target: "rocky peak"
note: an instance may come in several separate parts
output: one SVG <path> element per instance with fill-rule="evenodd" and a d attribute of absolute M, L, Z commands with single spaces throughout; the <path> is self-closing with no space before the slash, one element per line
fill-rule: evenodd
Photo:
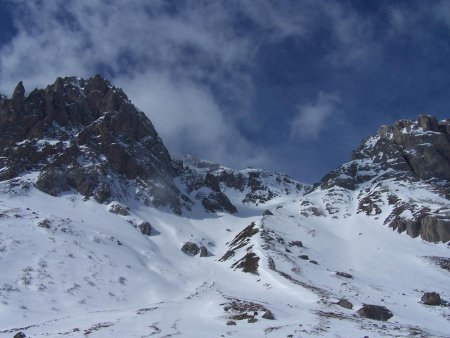
<path fill-rule="evenodd" d="M 54 195 L 67 190 L 74 189 L 87 197 L 93 196 L 101 203 L 112 199 L 129 198 L 129 192 L 123 187 L 135 185 L 138 200 L 156 205 L 166 205 L 180 213 L 180 193 L 173 183 L 174 172 L 171 158 L 149 119 L 131 103 L 125 93 L 119 88 L 113 86 L 99 74 L 87 80 L 75 77 L 57 78 L 55 82 L 44 89 L 35 89 L 26 97 L 22 82 L 19 83 L 12 97 L 3 99 L 0 104 L 0 168 L 0 180 L 10 179 L 35 170 L 40 173 L 36 183 L 37 188 Z"/>
<path fill-rule="evenodd" d="M 389 126 L 382 126 L 374 136 L 366 138 L 354 152 L 351 160 L 325 176 L 317 188 L 325 191 L 325 200 L 338 196 L 341 201 L 348 194 L 344 190 L 358 191 L 356 199 L 358 205 L 357 212 L 377 217 L 385 213 L 385 224 L 400 232 L 404 232 L 413 237 L 421 236 L 425 240 L 433 242 L 448 242 L 450 238 L 450 210 L 449 206 L 450 192 L 450 119 L 439 121 L 433 116 L 421 115 L 415 120 L 400 120 Z M 427 203 L 422 200 L 424 195 L 428 196 Z"/>
<path fill-rule="evenodd" d="M 433 116 L 419 115 L 416 121 L 408 120 L 400 120 L 389 126 L 382 126 L 376 135 L 366 138 L 352 154 L 352 161 L 342 166 L 324 177 L 321 182 L 322 188 L 329 188 L 333 186 L 338 186 L 353 190 L 358 185 L 378 177 L 384 178 L 391 177 L 398 177 L 403 179 L 430 180 L 428 179 L 450 180 L 450 119 L 439 121 Z"/>
<path fill-rule="evenodd" d="M 23 100 L 25 92 L 25 87 L 24 89 L 23 83 L 24 82 L 20 81 L 15 88 L 13 92 L 13 99 L 18 100 Z"/>

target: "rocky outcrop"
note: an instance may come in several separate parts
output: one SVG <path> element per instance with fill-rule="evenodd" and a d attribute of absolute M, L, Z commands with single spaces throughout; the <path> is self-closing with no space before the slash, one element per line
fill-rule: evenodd
<path fill-rule="evenodd" d="M 336 274 L 338 276 L 350 279 L 353 279 L 353 276 L 351 274 L 344 272 L 337 271 Z"/>
<path fill-rule="evenodd" d="M 427 305 L 436 306 L 441 305 L 442 302 L 440 297 L 439 293 L 433 292 L 426 292 L 421 298 L 422 303 Z"/>
<path fill-rule="evenodd" d="M 345 194 L 344 190 L 357 191 L 358 213 L 364 213 L 369 216 L 379 217 L 386 209 L 387 204 L 391 209 L 390 214 L 384 219 L 384 224 L 399 232 L 405 232 L 412 237 L 420 236 L 424 240 L 437 243 L 450 241 L 450 208 L 441 208 L 450 198 L 450 119 L 439 121 L 432 116 L 420 115 L 416 121 L 408 120 L 401 120 L 390 126 L 382 126 L 376 135 L 366 138 L 353 153 L 351 162 L 346 163 L 330 173 L 325 175 L 317 189 L 325 190 L 327 195 L 323 200 L 333 200 L 341 204 Z M 422 189 L 436 196 L 436 207 L 425 205 L 419 199 L 415 201 L 409 196 L 399 197 L 396 191 L 406 184 L 411 189 Z M 340 210 L 335 203 L 329 207 L 327 202 L 326 209 L 331 214 Z M 302 208 L 301 215 L 309 215 L 307 208 Z M 342 196 L 340 203 L 336 199 L 337 193 Z"/>
<path fill-rule="evenodd" d="M 421 238 L 427 241 L 436 243 L 441 242 L 445 243 L 450 241 L 450 210 L 438 210 L 438 212 L 432 212 L 429 208 L 407 203 L 401 201 L 396 203 L 394 209 L 385 221 L 392 229 L 396 230 L 400 233 L 405 232 L 412 237 L 416 237 L 421 236 Z M 405 218 L 402 214 L 409 211 L 410 215 L 409 218 Z"/>
<path fill-rule="evenodd" d="M 204 245 L 200 245 L 192 242 L 186 242 L 182 245 L 181 250 L 182 252 L 189 256 L 195 256 L 199 254 L 200 257 L 207 257 L 208 253 L 207 249 Z"/>
<path fill-rule="evenodd" d="M 59 78 L 45 89 L 35 89 L 27 97 L 22 82 L 17 85 L 11 98 L 0 101 L 0 165 L 3 169 L 0 173 L 0 180 L 10 179 L 30 171 L 40 171 L 35 186 L 45 192 L 55 196 L 65 191 L 74 190 L 87 198 L 92 197 L 102 204 L 114 199 L 120 200 L 128 193 L 122 190 L 124 186 L 135 185 L 137 193 L 135 197 L 143 202 L 157 206 L 167 206 L 179 214 L 183 203 L 189 200 L 183 196 L 173 182 L 175 174 L 171 158 L 149 119 L 131 103 L 125 93 L 119 88 L 113 86 L 99 74 L 87 80 L 73 77 Z"/>
<path fill-rule="evenodd" d="M 224 167 L 216 163 L 197 159 L 188 155 L 177 161 L 176 162 L 178 175 L 187 193 L 189 193 L 192 199 L 201 201 L 205 208 L 211 212 L 225 211 L 231 213 L 236 212 L 236 209 L 228 197 L 230 192 L 234 196 L 241 196 L 239 203 L 250 204 L 263 204 L 278 196 L 287 195 L 302 195 L 312 188 L 308 185 L 302 184 L 285 175 L 256 169 L 245 169 L 239 171 Z"/>
<path fill-rule="evenodd" d="M 200 246 L 195 243 L 191 242 L 187 242 L 183 244 L 181 248 L 181 251 L 187 255 L 192 256 L 193 256 L 197 255 L 200 251 Z"/>
<path fill-rule="evenodd" d="M 340 299 L 336 304 L 346 309 L 351 309 L 353 308 L 353 304 L 349 301 L 345 299 Z"/>
<path fill-rule="evenodd" d="M 362 308 L 357 311 L 357 314 L 361 316 L 362 317 L 374 320 L 382 321 L 386 321 L 390 319 L 393 315 L 391 311 L 385 307 L 383 306 L 367 304 L 364 304 Z"/>
<path fill-rule="evenodd" d="M 149 236 L 151 235 L 152 228 L 149 222 L 143 221 L 137 225 L 138 230 L 144 235 Z"/>
<path fill-rule="evenodd" d="M 325 176 L 321 181 L 321 188 L 326 189 L 337 186 L 353 190 L 359 185 L 379 175 L 385 177 L 399 177 L 413 179 L 421 179 L 425 180 L 432 179 L 450 180 L 450 119 L 438 121 L 432 116 L 420 115 L 416 121 L 406 120 L 401 120 L 390 126 L 382 126 L 377 134 L 364 140 L 358 149 L 353 152 L 351 162 L 345 164 Z"/>

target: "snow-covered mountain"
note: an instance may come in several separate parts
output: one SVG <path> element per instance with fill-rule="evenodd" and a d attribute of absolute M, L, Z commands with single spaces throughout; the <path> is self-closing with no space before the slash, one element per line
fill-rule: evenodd
<path fill-rule="evenodd" d="M 281 174 L 254 169 L 235 170 L 189 156 L 172 158 L 148 118 L 131 103 L 123 92 L 98 75 L 90 79 L 60 78 L 45 89 L 35 90 L 27 96 L 20 82 L 12 97 L 0 99 L 0 263 L 3 271 L 0 277 L 0 337 L 168 337 L 172 336 L 189 337 L 449 337 L 450 258 L 449 254 L 450 210 L 449 195 L 450 123 L 421 115 L 417 121 L 400 121 L 363 141 L 350 161 L 329 174 L 313 187 Z"/>

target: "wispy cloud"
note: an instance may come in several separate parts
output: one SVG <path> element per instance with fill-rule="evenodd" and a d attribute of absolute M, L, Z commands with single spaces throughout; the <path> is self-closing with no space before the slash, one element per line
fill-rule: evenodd
<path fill-rule="evenodd" d="M 241 132 L 242 123 L 257 125 L 257 112 L 251 111 L 257 85 L 254 80 L 260 48 L 268 48 L 287 38 L 294 38 L 297 43 L 307 39 L 314 39 L 315 33 L 326 31 L 326 46 L 320 60 L 336 68 L 370 64 L 382 55 L 382 37 L 376 35 L 375 19 L 362 15 L 351 6 L 340 2 L 319 2 L 311 0 L 208 1 L 204 0 L 182 1 L 142 0 L 85 0 L 73 1 L 7 0 L 13 13 L 17 33 L 8 44 L 0 46 L 0 92 L 10 94 L 18 81 L 23 79 L 28 90 L 44 86 L 59 76 L 74 75 L 86 77 L 102 72 L 127 92 L 129 97 L 151 118 L 169 148 L 178 152 L 190 151 L 201 157 L 207 157 L 233 165 L 271 165 L 269 150 L 263 149 Z M 319 136 L 322 123 L 338 104 L 338 98 L 322 92 L 312 104 L 311 98 L 299 103 L 291 134 L 297 140 Z M 387 23 L 393 32 L 407 31 L 411 24 L 400 11 L 391 15 Z M 438 2 L 443 9 L 446 2 Z M 295 107 L 285 107 L 292 112 Z"/>
<path fill-rule="evenodd" d="M 297 114 L 291 125 L 291 137 L 297 139 L 316 139 L 324 128 L 327 121 L 333 114 L 337 112 L 338 106 L 340 99 L 337 94 L 333 94 L 320 92 L 314 102 L 298 106 L 297 110 Z"/>

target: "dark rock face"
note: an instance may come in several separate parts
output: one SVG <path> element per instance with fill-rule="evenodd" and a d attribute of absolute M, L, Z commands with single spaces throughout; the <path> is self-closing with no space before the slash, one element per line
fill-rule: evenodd
<path fill-rule="evenodd" d="M 346 278 L 352 279 L 353 277 L 352 275 L 345 272 L 338 272 L 340 271 L 336 272 L 336 275 Z"/>
<path fill-rule="evenodd" d="M 434 117 L 421 115 L 417 119 L 417 121 L 401 120 L 390 126 L 384 126 L 379 130 L 377 135 L 364 140 L 358 149 L 353 152 L 352 161 L 343 165 L 325 176 L 321 181 L 321 187 L 325 189 L 337 186 L 353 190 L 360 184 L 383 172 L 384 178 L 399 176 L 426 180 L 433 178 L 437 179 L 450 180 L 450 119 L 439 122 Z"/>
<path fill-rule="evenodd" d="M 26 337 L 25 333 L 21 332 L 19 332 L 15 334 L 13 338 L 26 338 Z"/>
<path fill-rule="evenodd" d="M 227 212 L 233 214 L 237 212 L 237 208 L 233 205 L 225 194 L 219 191 L 220 192 L 213 192 L 206 196 L 202 200 L 202 204 L 205 209 L 206 210 L 213 213 L 218 212 Z"/>
<path fill-rule="evenodd" d="M 299 183 L 287 176 L 282 174 L 267 172 L 256 169 L 248 169 L 239 171 L 223 167 L 216 163 L 197 159 L 191 156 L 185 156 L 183 159 L 176 161 L 177 173 L 182 183 L 186 186 L 186 190 L 188 194 L 194 195 L 193 198 L 201 201 L 206 210 L 213 212 L 224 212 L 235 213 L 236 209 L 229 200 L 227 194 L 229 190 L 234 190 L 233 195 L 237 192 L 243 193 L 242 203 L 263 204 L 277 196 L 295 193 L 303 193 L 310 190 L 310 186 Z"/>
<path fill-rule="evenodd" d="M 237 250 L 249 244 L 251 238 L 260 231 L 256 228 L 256 224 L 253 222 L 246 227 L 239 233 L 235 237 L 229 244 L 229 250 L 218 260 L 222 262 L 226 261 L 234 256 Z"/>
<path fill-rule="evenodd" d="M 337 302 L 337 306 L 338 305 L 342 307 L 347 309 L 351 309 L 353 308 L 353 304 L 349 301 L 345 299 L 341 299 Z"/>
<path fill-rule="evenodd" d="M 182 199 L 180 192 L 172 182 L 175 175 L 172 160 L 149 119 L 132 104 L 122 90 L 113 86 L 99 75 L 86 80 L 73 77 L 59 78 L 45 89 L 35 89 L 27 97 L 22 83 L 18 83 L 12 98 L 0 100 L 0 166 L 5 168 L 0 174 L 0 180 L 12 179 L 28 171 L 40 171 L 35 187 L 54 196 L 72 189 L 87 197 L 93 197 L 101 204 L 113 199 L 121 200 L 121 192 L 111 187 L 116 186 L 125 186 L 131 183 L 138 187 L 139 194 L 136 198 L 156 206 L 167 206 L 177 213 L 181 212 Z"/>
<path fill-rule="evenodd" d="M 151 234 L 152 228 L 149 222 L 143 221 L 138 224 L 137 227 L 142 234 L 148 236 L 152 235 Z"/>
<path fill-rule="evenodd" d="M 181 248 L 181 251 L 185 253 L 186 255 L 193 256 L 197 255 L 200 251 L 200 247 L 196 243 L 190 242 L 185 242 Z"/>
<path fill-rule="evenodd" d="M 109 208 L 109 212 L 119 215 L 126 216 L 130 214 L 129 212 L 129 208 L 119 204 L 112 204 Z"/>
<path fill-rule="evenodd" d="M 270 320 L 275 320 L 275 316 L 273 314 L 270 310 L 267 310 L 267 312 L 266 310 L 262 316 L 262 318 Z"/>
<path fill-rule="evenodd" d="M 331 199 L 339 188 L 351 190 L 359 190 L 358 199 L 358 213 L 364 213 L 371 216 L 377 216 L 381 214 L 387 198 L 388 204 L 392 206 L 392 212 L 385 220 L 385 224 L 399 232 L 405 232 L 412 237 L 420 236 L 424 240 L 437 243 L 450 241 L 450 208 L 444 208 L 440 211 L 433 211 L 429 208 L 425 208 L 420 201 L 416 202 L 398 197 L 393 189 L 383 183 L 390 180 L 391 185 L 406 183 L 414 190 L 414 185 L 420 185 L 420 189 L 426 189 L 450 201 L 450 119 L 438 121 L 433 116 L 420 115 L 416 121 L 406 120 L 401 120 L 390 126 L 382 126 L 376 135 L 366 138 L 353 153 L 352 160 L 325 176 L 320 183 L 320 188 L 327 190 Z M 308 215 L 307 210 L 303 209 L 302 215 Z"/>
<path fill-rule="evenodd" d="M 365 318 L 381 321 L 386 321 L 392 317 L 394 317 L 393 316 L 392 312 L 385 307 L 383 306 L 376 305 L 364 304 L 362 308 L 357 311 L 358 315 Z"/>
<path fill-rule="evenodd" d="M 398 202 L 389 217 L 385 221 L 392 229 L 396 230 L 400 233 L 406 231 L 407 234 L 412 237 L 417 237 L 420 235 L 423 240 L 436 243 L 441 242 L 445 243 L 450 241 L 450 213 L 432 213 L 429 208 L 422 207 L 401 202 Z M 400 217 L 400 214 L 405 211 L 410 211 L 413 218 L 407 219 Z"/>
<path fill-rule="evenodd" d="M 200 257 L 206 257 L 208 256 L 208 252 L 206 247 L 202 245 L 201 247 L 200 245 Z"/>
<path fill-rule="evenodd" d="M 273 216 L 273 214 L 270 210 L 266 210 L 263 212 L 263 216 Z"/>
<path fill-rule="evenodd" d="M 241 269 L 243 272 L 250 273 L 257 275 L 259 275 L 258 269 L 259 265 L 258 263 L 260 259 L 255 253 L 251 252 L 249 252 L 242 258 L 231 266 L 236 269 Z"/>
<path fill-rule="evenodd" d="M 429 305 L 436 306 L 441 305 L 442 302 L 440 297 L 439 293 L 433 292 L 426 292 L 428 293 L 424 293 L 424 294 L 421 298 L 421 300 L 424 304 Z"/>
<path fill-rule="evenodd" d="M 420 223 L 421 225 L 421 237 L 425 240 L 436 243 L 440 241 L 444 243 L 450 241 L 450 217 L 448 217 L 437 215 L 427 215 L 422 218 Z"/>
<path fill-rule="evenodd" d="M 294 241 L 289 241 L 288 245 L 291 247 L 295 246 L 296 247 L 303 247 L 303 245 L 301 241 L 299 240 L 292 240 Z"/>

